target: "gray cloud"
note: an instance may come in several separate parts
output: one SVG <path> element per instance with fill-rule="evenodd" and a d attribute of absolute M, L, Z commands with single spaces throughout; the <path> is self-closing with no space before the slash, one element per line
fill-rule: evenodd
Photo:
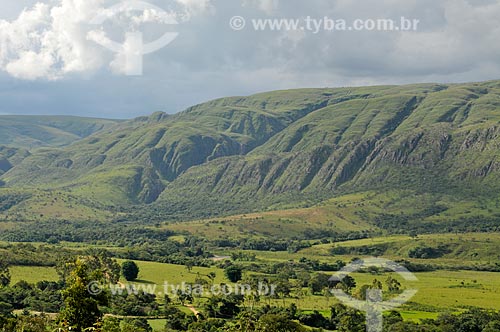
<path fill-rule="evenodd" d="M 247 94 L 267 90 L 290 88 L 421 82 L 426 81 L 454 82 L 500 78 L 500 24 L 500 2 L 493 0 L 380 0 L 376 1 L 354 0 L 159 0 L 151 2 L 167 10 L 181 8 L 184 19 L 177 28 L 180 35 L 172 44 L 158 52 L 144 57 L 144 77 L 117 76 L 110 67 L 116 55 L 88 40 L 85 21 L 99 9 L 106 8 L 117 1 L 93 0 L 57 0 L 43 5 L 75 10 L 78 15 L 54 17 L 52 12 L 43 11 L 43 6 L 28 8 L 23 18 L 6 17 L 0 25 L 0 68 L 4 71 L 0 78 L 2 104 L 0 113 L 52 113 L 128 117 L 160 110 L 174 112 L 192 104 L 216 97 Z M 309 16 L 322 19 L 325 15 L 335 19 L 398 18 L 402 16 L 421 20 L 417 32 L 325 31 L 316 34 L 302 31 L 255 31 L 248 26 L 242 31 L 231 31 L 228 21 L 234 15 L 250 18 L 302 18 Z M 153 39 L 161 34 L 163 26 L 144 26 L 147 37 Z M 39 23 L 48 33 L 28 36 L 38 18 Z M 14 0 L 4 0 L 0 7 L 11 13 L 16 6 Z M 120 30 L 114 36 L 120 37 Z"/>

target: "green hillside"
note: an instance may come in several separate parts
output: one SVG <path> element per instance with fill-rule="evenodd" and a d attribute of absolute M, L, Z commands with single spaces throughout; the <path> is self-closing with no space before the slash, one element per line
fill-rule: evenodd
<path fill-rule="evenodd" d="M 243 155 L 251 151 L 285 128 L 303 115 L 323 107 L 329 100 L 330 94 L 320 90 L 303 90 L 264 95 L 247 98 L 231 98 L 218 100 L 191 108 L 185 112 L 172 116 L 160 113 L 126 122 L 121 124 L 112 131 L 103 131 L 63 149 L 48 149 L 40 150 L 4 176 L 4 180 L 14 186 L 37 185 L 70 189 L 79 194 L 88 195 L 116 203 L 150 203 L 156 200 L 168 183 L 174 181 L 189 168 L 226 156 Z M 265 104 L 270 105 L 268 110 Z"/>
<path fill-rule="evenodd" d="M 350 192 L 369 190 L 410 189 L 421 193 L 452 194 L 456 196 L 484 195 L 497 198 L 494 193 L 500 183 L 498 179 L 499 109 L 499 81 L 479 84 L 446 86 L 432 85 L 351 89 L 352 99 L 344 98 L 341 102 L 330 101 L 328 105 L 297 120 L 265 143 L 243 157 L 222 158 L 190 169 L 166 188 L 158 200 L 168 206 L 185 205 L 188 197 L 191 202 L 216 206 L 225 200 L 228 205 L 239 202 L 247 206 L 255 203 L 260 209 L 271 201 L 285 203 L 318 197 L 323 198 Z"/>
<path fill-rule="evenodd" d="M 29 149 L 46 146 L 65 146 L 90 135 L 100 130 L 109 128 L 118 122 L 114 120 L 110 120 L 64 116 L 28 116 L 0 115 L 0 145 Z"/>
<path fill-rule="evenodd" d="M 22 160 L 30 155 L 29 151 L 24 149 L 18 148 L 13 148 L 0 145 L 0 175 L 1 175 L 8 171 L 16 165 L 20 163 Z"/>
<path fill-rule="evenodd" d="M 151 205 L 124 209 L 135 219 L 162 220 L 171 218 L 206 217 L 224 214 L 293 207 L 308 206 L 330 198 L 352 193 L 375 192 L 384 199 L 394 193 L 402 209 L 376 211 L 374 199 L 365 203 L 372 207 L 359 222 L 369 222 L 385 228 L 426 220 L 432 229 L 437 219 L 463 224 L 475 217 L 487 226 L 497 220 L 500 210 L 497 192 L 500 187 L 498 154 L 500 142 L 500 81 L 453 85 L 431 84 L 328 89 L 308 89 L 272 92 L 246 97 L 225 98 L 198 105 L 172 116 L 161 113 L 124 122 L 98 132 L 67 147 L 45 148 L 33 151 L 0 177 L 7 187 L 28 189 L 33 188 L 63 192 L 69 195 L 114 206 Z M 481 213 L 466 213 L 479 209 Z"/>

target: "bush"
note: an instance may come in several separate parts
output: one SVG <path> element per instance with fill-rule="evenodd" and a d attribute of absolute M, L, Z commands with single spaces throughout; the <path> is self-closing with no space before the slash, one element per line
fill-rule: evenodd
<path fill-rule="evenodd" d="M 440 258 L 446 254 L 450 252 L 445 246 L 441 246 L 437 248 L 429 247 L 417 247 L 410 250 L 409 250 L 408 254 L 410 258 L 423 259 L 427 259 Z"/>
<path fill-rule="evenodd" d="M 139 272 L 139 268 L 135 262 L 131 261 L 125 261 L 122 265 L 122 274 L 125 278 L 128 281 L 132 281 L 137 279 Z"/>
<path fill-rule="evenodd" d="M 226 276 L 230 281 L 235 283 L 241 280 L 242 276 L 242 268 L 234 265 L 230 265 L 232 266 L 228 266 L 225 270 L 225 274 Z"/>

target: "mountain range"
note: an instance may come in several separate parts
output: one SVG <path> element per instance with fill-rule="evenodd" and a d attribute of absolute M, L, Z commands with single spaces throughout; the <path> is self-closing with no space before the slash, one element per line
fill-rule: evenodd
<path fill-rule="evenodd" d="M 10 214 L 30 210 L 61 198 L 68 212 L 76 200 L 88 210 L 108 212 L 140 210 L 142 214 L 178 215 L 187 217 L 208 216 L 315 204 L 333 197 L 362 192 L 405 192 L 410 195 L 445 195 L 457 200 L 493 200 L 495 213 L 500 185 L 500 81 L 462 84 L 426 84 L 348 88 L 303 89 L 263 93 L 247 97 L 224 98 L 197 105 L 177 114 L 158 113 L 126 121 L 62 117 L 30 117 L 0 116 L 0 195 L 20 198 L 2 209 L 0 196 L 0 210 Z M 67 218 L 64 212 L 44 212 L 54 218 Z"/>

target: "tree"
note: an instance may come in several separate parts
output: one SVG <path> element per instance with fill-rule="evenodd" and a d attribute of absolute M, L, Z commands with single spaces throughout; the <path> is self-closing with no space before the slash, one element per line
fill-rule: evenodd
<path fill-rule="evenodd" d="M 120 320 L 118 318 L 112 317 L 106 317 L 103 321 L 102 328 L 102 332 L 121 332 L 120 324 Z"/>
<path fill-rule="evenodd" d="M 384 317 L 384 325 L 387 327 L 403 322 L 403 319 L 400 313 L 396 311 L 391 311 L 386 315 Z"/>
<path fill-rule="evenodd" d="M 194 266 L 194 262 L 192 260 L 188 260 L 185 264 L 186 268 L 190 274 L 192 271 Z"/>
<path fill-rule="evenodd" d="M 383 285 L 382 284 L 379 280 L 375 279 L 374 279 L 372 283 L 372 287 L 370 288 L 375 289 L 383 290 L 381 289 L 383 289 Z"/>
<path fill-rule="evenodd" d="M 142 318 L 138 319 L 127 319 L 123 320 L 120 324 L 121 330 L 121 332 L 152 332 L 153 330 L 149 324 L 148 323 L 146 319 Z"/>
<path fill-rule="evenodd" d="M 413 239 L 417 239 L 418 237 L 418 233 L 414 230 L 413 230 L 409 232 L 409 236 Z"/>
<path fill-rule="evenodd" d="M 92 271 L 92 269 L 101 271 L 106 280 L 111 283 L 118 283 L 120 276 L 120 266 L 117 262 L 111 255 L 107 250 L 91 248 L 86 250 L 84 255 L 86 263 Z"/>
<path fill-rule="evenodd" d="M 241 280 L 242 278 L 242 268 L 238 266 L 234 265 L 229 265 L 225 270 L 225 274 L 226 276 L 230 281 L 235 283 Z"/>
<path fill-rule="evenodd" d="M 11 280 L 11 277 L 8 265 L 6 262 L 0 261 L 0 289 L 9 285 Z"/>
<path fill-rule="evenodd" d="M 195 300 L 194 299 L 191 293 L 178 289 L 176 294 L 178 299 L 182 306 L 183 305 L 184 305 L 186 301 L 191 303 Z"/>
<path fill-rule="evenodd" d="M 364 301 L 367 299 L 368 293 L 371 291 L 369 290 L 374 290 L 379 289 L 377 290 L 382 290 L 383 287 L 381 282 L 379 280 L 375 279 L 374 279 L 371 285 L 365 285 L 361 286 L 356 295 L 356 297 Z"/>
<path fill-rule="evenodd" d="M 346 275 L 342 280 L 340 284 L 341 289 L 343 289 L 346 293 L 350 294 L 352 290 L 352 289 L 356 288 L 356 283 L 355 279 L 351 276 L 350 275 Z"/>
<path fill-rule="evenodd" d="M 340 332 L 366 332 L 365 316 L 362 312 L 347 307 L 341 304 L 337 304 L 331 307 L 331 329 L 336 330 Z"/>
<path fill-rule="evenodd" d="M 338 332 L 365 332 L 366 328 L 365 315 L 358 311 L 352 309 L 348 309 L 346 313 L 340 317 L 338 328 Z"/>
<path fill-rule="evenodd" d="M 322 314 L 315 310 L 311 313 L 307 314 L 303 314 L 299 317 L 299 321 L 303 324 L 311 327 L 318 328 L 330 328 L 331 324 L 329 320 L 322 315 Z"/>
<path fill-rule="evenodd" d="M 304 332 L 307 330 L 299 324 L 291 320 L 287 317 L 283 315 L 267 314 L 261 317 L 258 322 L 256 331 L 269 332 Z"/>
<path fill-rule="evenodd" d="M 313 294 L 318 294 L 322 292 L 324 288 L 328 287 L 330 282 L 330 276 L 327 275 L 322 273 L 318 273 L 314 275 L 313 276 L 309 282 L 309 286 Z"/>
<path fill-rule="evenodd" d="M 229 294 L 231 295 L 225 295 L 215 296 L 211 297 L 205 305 L 205 309 L 208 317 L 213 318 L 222 318 L 229 319 L 233 318 L 240 313 L 241 309 L 240 306 L 244 301 L 244 297 L 241 295 Z"/>
<path fill-rule="evenodd" d="M 20 316 L 22 317 L 18 317 L 16 325 L 16 331 L 42 332 L 46 332 L 47 330 L 47 326 L 49 325 L 49 321 L 47 317 L 40 317 Z"/>
<path fill-rule="evenodd" d="M 0 300 L 0 316 L 4 315 L 8 315 L 12 313 L 13 309 L 14 309 L 10 303 L 2 302 Z"/>
<path fill-rule="evenodd" d="M 212 286 L 216 278 L 216 274 L 215 272 L 210 272 L 207 276 L 210 280 Z"/>
<path fill-rule="evenodd" d="M 188 315 L 181 311 L 177 308 L 170 305 L 165 307 L 165 314 L 166 322 L 165 331 L 186 331 L 189 325 L 195 321 L 196 319 L 194 315 Z"/>
<path fill-rule="evenodd" d="M 85 265 L 87 265 L 90 270 L 99 271 L 104 276 L 106 280 L 113 284 L 118 282 L 120 277 L 120 266 L 110 255 L 107 251 L 99 249 L 95 249 L 87 249 L 82 257 L 85 261 Z M 67 280 L 75 267 L 75 261 L 68 262 L 69 257 L 62 257 L 62 259 L 58 261 L 56 268 L 61 280 Z"/>
<path fill-rule="evenodd" d="M 389 276 L 386 281 L 386 283 L 388 290 L 392 293 L 396 293 L 400 291 L 401 287 L 401 283 L 397 280 L 391 276 Z"/>
<path fill-rule="evenodd" d="M 139 274 L 139 268 L 135 262 L 133 261 L 125 261 L 122 265 L 122 274 L 125 278 L 128 281 L 132 281 L 136 280 Z"/>
<path fill-rule="evenodd" d="M 282 278 L 275 281 L 276 290 L 275 288 L 276 294 L 274 295 L 278 295 L 281 298 L 283 299 L 290 296 L 292 285 L 288 279 L 286 278 Z"/>
<path fill-rule="evenodd" d="M 488 325 L 481 331 L 484 332 L 495 332 L 500 330 L 500 321 L 495 321 L 488 323 Z"/>
<path fill-rule="evenodd" d="M 226 323 L 226 321 L 222 319 L 216 319 L 212 318 L 212 319 L 205 320 L 192 323 L 189 326 L 189 332 L 197 332 L 218 331 L 223 331 L 223 329 Z M 224 331 L 226 331 L 225 328 Z"/>
<path fill-rule="evenodd" d="M 117 282 L 119 275 L 119 265 L 112 259 L 104 253 L 102 257 L 97 251 L 90 255 L 76 258 L 74 261 L 64 264 L 65 277 L 66 288 L 61 292 L 64 303 L 64 308 L 60 314 L 61 325 L 71 327 L 71 331 L 81 332 L 86 329 L 95 327 L 101 322 L 102 314 L 99 308 L 100 305 L 108 305 L 109 299 L 109 293 L 104 290 L 101 285 Z"/>
<path fill-rule="evenodd" d="M 78 258 L 72 265 L 72 270 L 67 281 L 67 287 L 63 290 L 62 294 L 64 301 L 65 307 L 61 313 L 61 321 L 65 322 L 71 326 L 73 331 L 81 332 L 85 329 L 93 327 L 101 320 L 102 314 L 99 309 L 99 305 L 105 305 L 109 302 L 107 293 L 103 292 L 98 288 L 98 284 L 104 283 L 106 279 L 101 269 L 95 270 L 92 264 L 84 258 Z"/>

